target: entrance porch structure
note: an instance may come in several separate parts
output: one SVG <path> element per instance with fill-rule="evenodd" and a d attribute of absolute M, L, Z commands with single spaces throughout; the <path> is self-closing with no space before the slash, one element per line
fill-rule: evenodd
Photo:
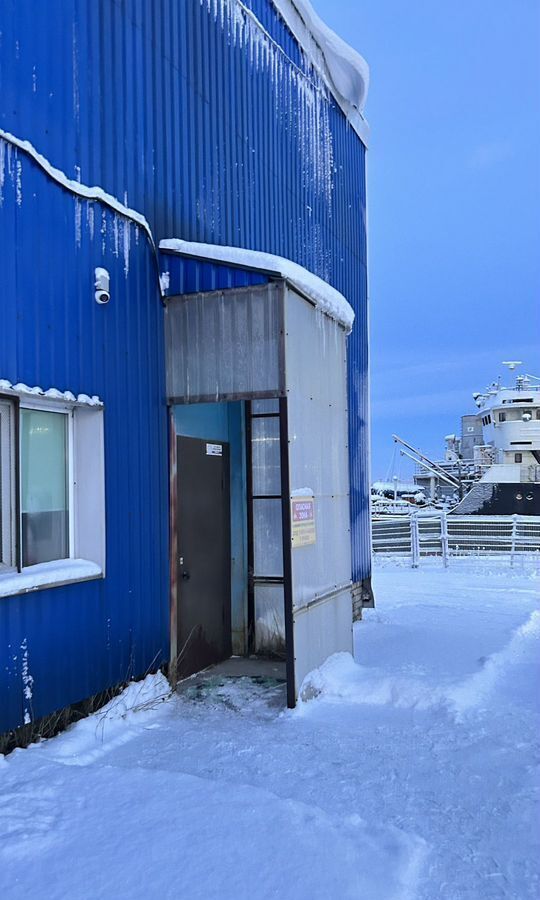
<path fill-rule="evenodd" d="M 288 706 L 295 706 L 305 675 L 336 651 L 352 651 L 352 595 L 348 447 L 347 372 L 347 336 L 353 324 L 353 311 L 340 293 L 301 267 L 265 253 L 165 240 L 160 245 L 168 283 L 165 316 L 168 402 L 170 409 L 171 494 L 171 680 L 192 674 L 234 654 L 286 659 Z"/>

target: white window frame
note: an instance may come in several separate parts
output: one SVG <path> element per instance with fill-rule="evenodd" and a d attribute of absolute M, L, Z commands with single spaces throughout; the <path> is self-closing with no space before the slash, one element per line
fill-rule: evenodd
<path fill-rule="evenodd" d="M 14 435 L 18 436 L 20 410 L 30 409 L 67 415 L 67 452 L 68 558 L 25 567 L 21 567 L 22 533 L 20 458 L 20 439 L 12 441 L 12 492 L 11 517 L 12 566 L 8 568 L 0 564 L 0 598 L 43 588 L 105 577 L 105 501 L 103 405 L 99 402 L 89 403 L 85 400 L 56 400 L 29 392 L 19 393 L 16 389 L 0 394 L 0 403 L 11 409 Z"/>
<path fill-rule="evenodd" d="M 0 428 L 0 439 L 3 445 L 3 453 L 0 447 L 0 457 L 2 464 L 0 471 L 0 502 L 2 506 L 0 513 L 0 521 L 2 525 L 0 553 L 0 574 L 16 570 L 16 535 L 17 525 L 16 480 L 17 476 L 16 453 L 16 430 L 15 426 L 17 413 L 16 404 L 12 399 L 0 396 L 0 414 L 4 423 Z M 3 434 L 7 423 L 7 439 Z"/>

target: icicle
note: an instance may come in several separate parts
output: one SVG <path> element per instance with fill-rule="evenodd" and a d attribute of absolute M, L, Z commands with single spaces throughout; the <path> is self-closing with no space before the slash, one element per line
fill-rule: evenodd
<path fill-rule="evenodd" d="M 22 205 L 22 165 L 21 161 L 17 157 L 16 162 L 16 202 L 19 207 Z"/>
<path fill-rule="evenodd" d="M 7 161 L 7 170 L 13 184 L 14 179 L 13 168 L 13 157 L 14 153 L 12 145 L 8 142 Z"/>
<path fill-rule="evenodd" d="M 79 122 L 80 101 L 79 86 L 78 48 L 77 41 L 76 24 L 74 21 L 72 28 L 72 66 L 73 88 L 73 114 L 75 122 Z"/>
<path fill-rule="evenodd" d="M 123 246 L 124 268 L 124 272 L 126 279 L 129 273 L 130 244 L 130 233 L 131 223 L 127 220 L 122 221 L 123 237 Z"/>
<path fill-rule="evenodd" d="M 118 218 L 115 214 L 113 217 L 113 251 L 115 256 L 118 257 L 119 255 L 119 223 Z"/>
<path fill-rule="evenodd" d="M 102 245 L 102 254 L 104 257 L 106 252 L 107 224 L 107 215 L 105 210 L 102 210 L 102 221 L 101 225 Z"/>
<path fill-rule="evenodd" d="M 86 212 L 87 224 L 90 236 L 91 241 L 93 241 L 94 235 L 94 207 L 92 203 L 86 203 Z"/>
<path fill-rule="evenodd" d="M 3 204 L 3 189 L 5 177 L 6 153 L 6 144 L 4 140 L 0 140 L 0 206 L 4 205 Z"/>
<path fill-rule="evenodd" d="M 82 235 L 82 204 L 79 198 L 75 198 L 74 202 L 75 206 L 74 218 L 75 230 L 75 239 L 77 247 L 81 247 Z"/>

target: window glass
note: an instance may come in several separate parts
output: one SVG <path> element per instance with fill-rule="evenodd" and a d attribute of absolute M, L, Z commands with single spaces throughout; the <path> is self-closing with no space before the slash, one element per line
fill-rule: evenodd
<path fill-rule="evenodd" d="M 515 453 L 515 463 L 521 463 L 522 461 L 522 453 Z"/>
<path fill-rule="evenodd" d="M 253 501 L 253 532 L 254 554 L 254 574 L 259 577 L 270 576 L 282 577 L 283 573 L 282 521 L 281 500 L 263 499 Z"/>
<path fill-rule="evenodd" d="M 498 416 L 499 420 L 499 422 L 503 422 L 506 421 L 506 413 L 504 412 L 500 412 Z"/>
<path fill-rule="evenodd" d="M 261 414 L 275 414 L 279 413 L 279 399 L 268 399 L 252 400 L 252 415 Z"/>
<path fill-rule="evenodd" d="M 279 418 L 252 418 L 252 457 L 253 495 L 281 495 L 280 450 L 280 429 Z"/>
<path fill-rule="evenodd" d="M 284 589 L 283 585 L 277 584 L 256 584 L 254 588 L 255 610 L 255 648 L 257 653 L 268 655 L 285 653 Z"/>
<path fill-rule="evenodd" d="M 68 525 L 67 456 L 67 415 L 48 411 L 22 409 L 20 420 L 21 464 L 21 512 L 22 566 L 28 566 L 43 562 L 67 558 L 69 554 Z"/>

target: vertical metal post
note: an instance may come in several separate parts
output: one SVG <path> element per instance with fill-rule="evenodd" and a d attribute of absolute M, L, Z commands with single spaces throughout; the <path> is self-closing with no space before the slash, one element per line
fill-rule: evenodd
<path fill-rule="evenodd" d="M 168 426 L 169 450 L 169 547 L 170 609 L 170 654 L 168 678 L 172 688 L 176 688 L 177 683 L 178 649 L 177 645 L 178 623 L 178 550 L 177 527 L 177 440 L 173 410 L 169 407 Z"/>
<path fill-rule="evenodd" d="M 293 599 L 292 580 L 292 549 L 290 497 L 289 456 L 288 417 L 287 398 L 279 398 L 280 426 L 280 451 L 282 506 L 282 533 L 283 557 L 284 599 L 285 635 L 286 643 L 287 707 L 294 708 L 296 704 L 294 638 Z"/>
<path fill-rule="evenodd" d="M 255 610 L 254 587 L 254 554 L 253 511 L 253 483 L 252 460 L 252 406 L 251 401 L 246 401 L 245 410 L 246 460 L 246 483 L 247 505 L 247 539 L 248 561 L 247 608 L 247 641 L 245 649 L 246 655 L 252 655 L 255 651 Z"/>
<path fill-rule="evenodd" d="M 512 567 L 514 564 L 514 557 L 516 550 L 517 527 L 518 519 L 518 515 L 513 513 L 512 520 L 511 543 L 511 553 L 510 562 Z"/>
<path fill-rule="evenodd" d="M 410 518 L 411 540 L 411 547 L 412 567 L 417 568 L 419 564 L 420 551 L 419 540 L 419 535 L 418 518 L 416 513 L 412 513 Z"/>
<path fill-rule="evenodd" d="M 447 515 L 446 511 L 442 511 L 440 519 L 441 533 L 441 541 L 443 564 L 445 568 L 448 567 L 448 554 L 449 550 L 448 543 L 448 528 Z"/>

